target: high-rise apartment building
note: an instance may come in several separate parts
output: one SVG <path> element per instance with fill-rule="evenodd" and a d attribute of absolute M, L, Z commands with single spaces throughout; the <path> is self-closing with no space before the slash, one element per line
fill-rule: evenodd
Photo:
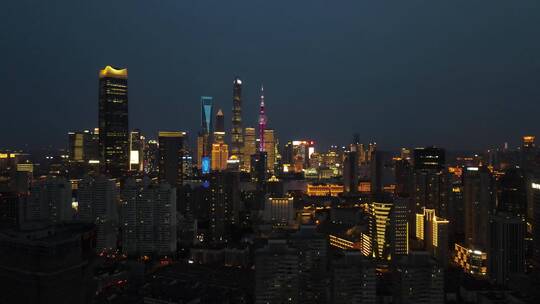
<path fill-rule="evenodd" d="M 342 256 L 332 261 L 331 267 L 332 273 L 332 282 L 331 303 L 337 304 L 360 303 L 368 303 L 373 304 L 377 303 L 376 286 L 377 279 L 376 276 L 375 265 L 371 262 L 359 252 L 355 251 L 345 251 Z"/>
<path fill-rule="evenodd" d="M 68 221 L 73 219 L 74 212 L 72 208 L 72 190 L 71 183 L 62 177 L 51 177 L 51 176 L 44 179 L 35 181 L 31 186 L 30 193 L 24 204 L 25 218 L 30 221 L 48 221 L 52 223 L 60 223 L 64 221 Z"/>
<path fill-rule="evenodd" d="M 270 239 L 267 246 L 255 252 L 255 304 L 280 303 L 299 303 L 299 259 L 297 250 L 288 244 L 286 240 L 282 239 Z"/>
<path fill-rule="evenodd" d="M 421 252 L 411 252 L 408 256 L 404 256 L 398 259 L 394 275 L 395 280 L 394 295 L 394 303 L 413 304 L 440 304 L 444 303 L 444 271 L 436 262 L 429 253 L 420 251 Z"/>
<path fill-rule="evenodd" d="M 489 264 L 488 269 L 490 277 L 498 284 L 506 287 L 512 275 L 517 275 L 525 273 L 525 252 L 526 222 L 522 216 L 510 213 L 500 212 L 490 218 L 490 247 L 488 251 L 488 258 Z"/>
<path fill-rule="evenodd" d="M 86 176 L 79 182 L 77 191 L 78 213 L 78 219 L 83 222 L 96 224 L 96 249 L 98 252 L 110 250 L 111 251 L 116 249 L 117 245 L 118 221 L 118 200 L 117 202 L 118 189 L 114 180 L 101 175 L 96 178 Z"/>
<path fill-rule="evenodd" d="M 122 191 L 122 247 L 123 253 L 129 256 L 135 256 L 152 255 L 163 256 L 170 255 L 176 252 L 177 236 L 176 221 L 176 190 L 166 183 L 153 184 L 148 178 L 144 178 L 142 182 L 138 183 L 131 179 L 127 180 Z"/>
<path fill-rule="evenodd" d="M 107 65 L 104 69 L 100 70 L 99 77 L 99 116 L 98 120 L 99 128 L 100 165 L 104 173 L 114 178 L 122 177 L 129 170 L 129 136 L 128 113 L 128 73 L 127 69 L 116 69 Z"/>

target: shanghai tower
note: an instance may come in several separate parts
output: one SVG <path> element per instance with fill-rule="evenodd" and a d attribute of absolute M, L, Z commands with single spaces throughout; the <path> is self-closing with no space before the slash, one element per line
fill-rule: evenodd
<path fill-rule="evenodd" d="M 116 178 L 122 177 L 128 171 L 129 161 L 129 140 L 128 117 L 128 73 L 127 69 L 116 69 L 110 66 L 107 66 L 99 72 L 99 114 L 98 118 L 99 132 L 100 163 L 101 171 L 111 177 Z"/>
<path fill-rule="evenodd" d="M 242 110 L 241 94 L 242 86 L 242 82 L 239 77 L 235 77 L 233 84 L 233 102 L 232 119 L 231 142 L 231 158 L 236 159 L 241 165 L 242 163 L 243 136 L 242 122 L 242 118 L 241 114 Z"/>

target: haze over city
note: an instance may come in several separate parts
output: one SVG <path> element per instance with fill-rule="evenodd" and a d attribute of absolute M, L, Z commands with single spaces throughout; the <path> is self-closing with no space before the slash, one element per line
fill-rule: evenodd
<path fill-rule="evenodd" d="M 439 145 L 451 150 L 482 149 L 502 145 L 505 141 L 517 146 L 519 135 L 540 132 L 536 117 L 540 109 L 540 63 L 537 55 L 540 51 L 540 4 L 536 1 L 430 1 L 228 1 L 88 1 L 23 1 L 7 2 L 0 13 L 4 26 L 0 47 L 4 71 L 0 77 L 3 89 L 4 116 L 0 123 L 1 144 L 16 147 L 65 146 L 66 133 L 72 129 L 96 127 L 97 70 L 108 64 L 128 68 L 130 75 L 130 126 L 141 129 L 152 138 L 161 128 L 186 130 L 193 141 L 199 122 L 199 116 L 186 114 L 198 111 L 200 95 L 214 96 L 216 105 L 230 118 L 231 81 L 236 74 L 244 80 L 245 125 L 256 125 L 259 86 L 266 85 L 268 122 L 282 138 L 312 138 L 323 146 L 348 143 L 356 132 L 364 141 L 376 141 L 382 147 L 393 149 L 405 146 Z"/>

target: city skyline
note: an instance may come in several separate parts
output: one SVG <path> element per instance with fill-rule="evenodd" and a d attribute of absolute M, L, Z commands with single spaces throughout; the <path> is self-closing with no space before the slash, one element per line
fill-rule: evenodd
<path fill-rule="evenodd" d="M 7 60 L 6 72 L 1 79 L 7 89 L 3 100 L 9 107 L 9 114 L 0 123 L 0 137 L 5 148 L 41 147 L 51 144 L 56 147 L 65 147 L 66 132 L 97 127 L 97 71 L 107 65 L 129 68 L 130 74 L 130 129 L 139 128 L 148 138 L 156 138 L 159 130 L 187 130 L 193 143 L 199 124 L 199 101 L 201 96 L 213 96 L 217 108 L 222 108 L 226 118 L 226 129 L 230 131 L 231 105 L 231 82 L 237 74 L 243 80 L 242 97 L 243 127 L 256 127 L 259 87 L 264 82 L 268 103 L 267 114 L 281 141 L 311 137 L 324 148 L 332 144 L 344 145 L 350 142 L 354 133 L 358 133 L 363 142 L 375 141 L 385 149 L 434 145 L 452 150 L 493 148 L 508 142 L 514 148 L 522 134 L 540 134 L 535 115 L 540 109 L 540 79 L 536 57 L 540 47 L 536 38 L 540 30 L 538 3 L 525 0 L 520 7 L 511 6 L 513 14 L 505 14 L 508 8 L 504 1 L 491 2 L 487 5 L 467 3 L 467 10 L 461 10 L 459 5 L 412 2 L 398 4 L 385 1 L 375 4 L 359 3 L 331 6 L 322 1 L 290 4 L 283 13 L 280 3 L 248 2 L 239 1 L 232 4 L 186 3 L 168 2 L 149 10 L 146 5 L 125 6 L 123 2 L 113 3 L 108 11 L 101 10 L 99 3 L 86 3 L 85 14 L 65 3 L 65 9 L 73 12 L 68 18 L 54 18 L 63 11 L 54 5 L 36 4 L 35 10 L 27 9 L 30 3 L 22 1 L 8 5 L 6 23 L 17 30 L 5 34 L 1 52 Z"/>

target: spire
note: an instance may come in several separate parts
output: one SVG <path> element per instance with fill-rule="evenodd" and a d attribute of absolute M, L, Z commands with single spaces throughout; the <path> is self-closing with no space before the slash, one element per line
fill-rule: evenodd
<path fill-rule="evenodd" d="M 259 145 L 259 151 L 264 153 L 265 149 L 265 145 L 264 136 L 266 125 L 267 119 L 265 113 L 264 91 L 264 88 L 262 84 L 261 86 L 260 104 L 259 119 L 259 140 L 260 138 Z"/>

